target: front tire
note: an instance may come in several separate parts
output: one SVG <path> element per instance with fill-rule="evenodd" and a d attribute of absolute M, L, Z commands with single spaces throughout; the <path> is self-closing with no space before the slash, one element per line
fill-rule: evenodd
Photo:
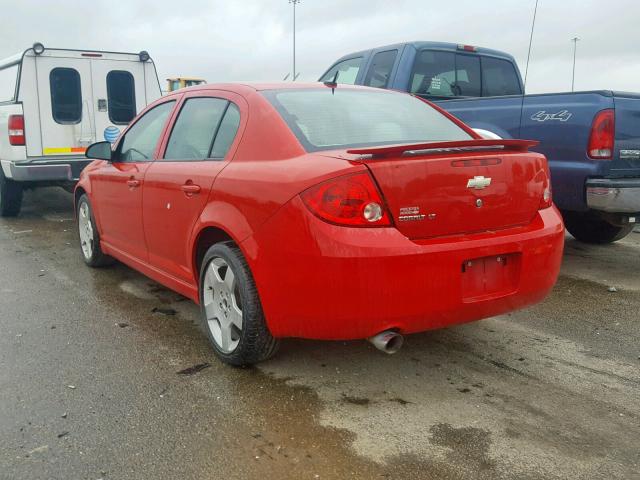
<path fill-rule="evenodd" d="M 113 264 L 115 259 L 103 253 L 100 246 L 100 239 L 90 202 L 86 194 L 82 194 L 78 201 L 76 207 L 77 217 L 78 233 L 83 261 L 89 266 L 95 268 Z"/>
<path fill-rule="evenodd" d="M 279 347 L 279 341 L 272 336 L 267 327 L 255 283 L 248 265 L 240 249 L 231 242 L 221 242 L 209 248 L 204 257 L 200 273 L 199 291 L 202 323 L 215 353 L 223 362 L 236 366 L 249 365 L 263 361 L 273 356 Z"/>
<path fill-rule="evenodd" d="M 0 216 L 5 217 L 15 217 L 20 213 L 23 196 L 23 190 L 21 184 L 5 177 L 2 167 L 0 165 Z"/>
<path fill-rule="evenodd" d="M 619 226 L 614 225 L 599 217 L 595 213 L 590 211 L 586 212 L 564 211 L 562 213 L 566 229 L 578 240 L 585 243 L 598 244 L 606 244 L 614 242 L 627 236 L 634 229 L 634 224 Z"/>

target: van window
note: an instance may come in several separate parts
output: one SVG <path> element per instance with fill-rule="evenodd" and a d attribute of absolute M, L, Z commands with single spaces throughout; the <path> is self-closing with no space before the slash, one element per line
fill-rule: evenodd
<path fill-rule="evenodd" d="M 107 75 L 106 81 L 107 83 L 108 108 L 110 121 L 116 124 L 127 124 L 136 116 L 135 93 L 135 85 L 133 75 L 127 71 L 110 71 Z"/>
<path fill-rule="evenodd" d="M 80 79 L 80 75 L 75 69 L 69 68 L 53 68 L 50 73 L 50 83 L 52 114 L 55 121 L 60 124 L 76 124 L 80 122 L 82 117 L 82 100 Z"/>
<path fill-rule="evenodd" d="M 153 155 L 160 136 L 166 123 L 167 119 L 173 108 L 175 101 L 168 101 L 154 107 L 137 120 L 125 134 L 118 146 L 115 157 L 120 162 L 138 162 L 153 161 Z"/>
<path fill-rule="evenodd" d="M 337 71 L 339 72 L 337 82 L 341 84 L 347 84 L 354 85 L 362 63 L 362 57 L 357 57 L 342 61 L 332 67 L 320 80 L 322 82 L 332 81 Z"/>
<path fill-rule="evenodd" d="M 415 62 L 411 82 L 411 93 L 441 97 L 466 96 L 481 96 L 481 84 L 480 61 L 478 56 L 458 54 L 450 52 L 423 50 L 418 55 Z"/>
<path fill-rule="evenodd" d="M 15 99 L 16 87 L 18 71 L 18 65 L 13 66 L 0 70 L 0 102 L 6 101 L 10 101 Z"/>
<path fill-rule="evenodd" d="M 398 52 L 397 50 L 390 50 L 388 51 L 380 52 L 374 55 L 371 65 L 364 80 L 364 84 L 372 87 L 385 88 L 387 87 L 389 78 Z"/>
<path fill-rule="evenodd" d="M 214 138 L 227 108 L 229 101 L 218 98 L 193 98 L 187 100 L 181 110 L 171 133 L 164 157 L 171 160 L 200 160 L 208 158 L 211 150 Z"/>
<path fill-rule="evenodd" d="M 513 64 L 506 60 L 489 57 L 482 57 L 482 67 L 483 81 L 482 96 L 489 96 L 518 95 L 522 93 L 520 83 Z"/>

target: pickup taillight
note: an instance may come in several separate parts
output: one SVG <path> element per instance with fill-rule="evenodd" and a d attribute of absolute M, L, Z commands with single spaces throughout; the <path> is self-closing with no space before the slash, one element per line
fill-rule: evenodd
<path fill-rule="evenodd" d="M 8 118 L 8 133 L 10 145 L 15 146 L 24 146 L 25 144 L 24 115 L 10 115 Z"/>
<path fill-rule="evenodd" d="M 606 109 L 597 113 L 593 121 L 590 134 L 587 153 L 590 158 L 602 160 L 612 159 L 614 146 L 615 132 L 615 114 L 613 109 Z"/>

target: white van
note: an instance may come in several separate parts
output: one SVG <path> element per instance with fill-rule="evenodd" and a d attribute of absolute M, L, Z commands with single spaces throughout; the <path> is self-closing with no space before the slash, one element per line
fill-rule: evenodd
<path fill-rule="evenodd" d="M 125 53 L 46 48 L 39 42 L 18 55 L 0 61 L 0 216 L 14 216 L 19 213 L 24 189 L 52 185 L 71 188 L 77 180 L 82 170 L 90 161 L 84 157 L 84 152 L 89 144 L 104 140 L 114 142 L 122 129 L 148 104 L 160 97 L 161 91 L 154 63 L 147 52 Z"/>

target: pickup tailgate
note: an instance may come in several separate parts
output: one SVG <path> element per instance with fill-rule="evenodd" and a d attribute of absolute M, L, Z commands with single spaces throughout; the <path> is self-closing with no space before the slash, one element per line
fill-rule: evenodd
<path fill-rule="evenodd" d="M 496 230 L 530 223 L 539 209 L 544 191 L 549 185 L 547 162 L 543 155 L 526 150 L 536 142 L 513 140 L 488 141 L 484 140 L 405 146 L 381 147 L 348 150 L 347 152 L 362 155 L 356 161 L 366 164 L 381 189 L 397 228 L 409 238 L 415 239 Z"/>
<path fill-rule="evenodd" d="M 615 138 L 614 157 L 610 164 L 608 176 L 634 177 L 640 177 L 640 95 L 631 93 L 624 93 L 614 92 L 615 118 Z"/>

